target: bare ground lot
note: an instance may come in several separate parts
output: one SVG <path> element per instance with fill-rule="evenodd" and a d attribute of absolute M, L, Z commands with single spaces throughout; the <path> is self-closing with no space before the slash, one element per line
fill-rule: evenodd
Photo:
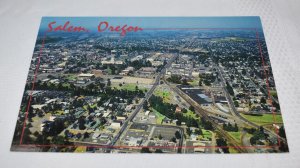
<path fill-rule="evenodd" d="M 153 84 L 154 80 L 155 79 L 145 78 L 132 77 L 126 76 L 121 77 L 123 78 L 119 77 L 121 78 L 117 78 L 115 77 L 111 78 L 111 82 L 114 83 L 122 83 L 124 82 L 126 84 L 134 83 L 135 84 L 142 84 L 149 85 Z"/>

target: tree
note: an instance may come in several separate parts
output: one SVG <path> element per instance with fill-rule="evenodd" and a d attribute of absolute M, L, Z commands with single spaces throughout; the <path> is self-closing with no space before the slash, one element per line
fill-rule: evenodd
<path fill-rule="evenodd" d="M 210 121 L 206 121 L 202 116 L 201 121 L 202 126 L 203 124 L 204 129 L 209 130 L 213 130 L 214 129 L 211 122 Z"/>
<path fill-rule="evenodd" d="M 141 149 L 141 153 L 152 153 L 148 147 L 144 147 Z"/>
<path fill-rule="evenodd" d="M 107 86 L 110 87 L 111 85 L 111 80 L 109 79 L 107 79 Z"/>
<path fill-rule="evenodd" d="M 234 96 L 234 91 L 230 84 L 227 82 L 226 83 L 226 88 L 228 91 L 230 95 Z"/>
<path fill-rule="evenodd" d="M 192 132 L 190 128 L 188 127 L 186 130 L 188 135 L 190 136 Z"/>
<path fill-rule="evenodd" d="M 40 145 L 45 144 L 50 144 L 50 141 L 46 138 L 48 137 L 40 134 L 39 134 L 36 139 L 36 141 L 35 139 L 36 144 L 42 144 Z"/>
<path fill-rule="evenodd" d="M 217 146 L 222 147 L 223 152 L 225 153 L 229 153 L 229 148 L 227 147 L 227 143 L 225 139 L 221 138 L 217 139 L 216 140 Z"/>
<path fill-rule="evenodd" d="M 236 123 L 235 122 L 234 131 L 237 132 L 238 132 L 238 127 Z"/>
<path fill-rule="evenodd" d="M 146 100 L 143 105 L 143 108 L 146 110 L 150 109 L 148 107 L 148 101 Z"/>
<path fill-rule="evenodd" d="M 64 145 L 65 143 L 65 138 L 61 136 L 54 136 L 52 140 L 52 143 L 56 145 Z"/>
<path fill-rule="evenodd" d="M 161 140 L 163 138 L 161 134 L 159 134 L 158 139 Z"/>
<path fill-rule="evenodd" d="M 167 81 L 178 84 L 181 84 L 181 76 L 177 75 L 171 75 L 171 77 L 167 79 Z"/>
<path fill-rule="evenodd" d="M 85 138 L 89 138 L 90 134 L 87 132 L 84 133 L 84 138 L 87 139 Z"/>
<path fill-rule="evenodd" d="M 259 128 L 259 129 L 254 132 L 252 137 L 250 138 L 250 142 L 252 145 L 256 144 L 261 140 L 265 140 L 267 138 L 267 134 L 264 133 L 264 129 L 261 125 Z"/>
<path fill-rule="evenodd" d="M 203 82 L 206 86 L 210 86 L 211 84 L 212 83 L 208 80 L 206 78 Z"/>
<path fill-rule="evenodd" d="M 239 107 L 239 105 L 238 101 L 234 101 L 234 103 L 235 107 Z"/>
<path fill-rule="evenodd" d="M 279 140 L 279 145 L 280 143 L 279 150 L 283 152 L 288 152 L 289 151 L 288 146 L 286 143 L 281 140 Z"/>
<path fill-rule="evenodd" d="M 182 82 L 183 85 L 189 85 L 187 81 L 187 79 L 183 79 Z"/>
<path fill-rule="evenodd" d="M 85 125 L 85 120 L 84 116 L 82 116 L 78 119 L 79 127 L 80 130 L 84 130 L 86 128 Z"/>
<path fill-rule="evenodd" d="M 162 153 L 164 152 L 160 149 L 156 149 L 155 152 L 156 153 Z"/>
<path fill-rule="evenodd" d="M 190 106 L 189 109 L 191 111 L 195 111 L 195 108 L 192 106 Z"/>
<path fill-rule="evenodd" d="M 200 79 L 198 85 L 201 86 L 203 85 L 202 79 Z"/>
<path fill-rule="evenodd" d="M 176 139 L 180 139 L 181 137 L 181 135 L 179 131 L 176 131 L 175 134 Z"/>
<path fill-rule="evenodd" d="M 176 123 L 177 126 L 181 126 L 181 121 L 179 120 L 177 120 Z"/>
<path fill-rule="evenodd" d="M 202 130 L 200 129 L 196 129 L 195 132 L 196 134 L 201 135 L 203 134 Z"/>
<path fill-rule="evenodd" d="M 250 139 L 250 143 L 251 145 L 255 145 L 257 141 L 257 138 L 255 137 L 251 137 Z"/>
<path fill-rule="evenodd" d="M 279 129 L 279 136 L 285 138 L 286 138 L 285 129 L 284 131 L 284 126 L 281 126 Z"/>
<path fill-rule="evenodd" d="M 245 75 L 246 75 L 246 70 L 244 69 L 242 69 L 242 74 Z"/>
<path fill-rule="evenodd" d="M 68 138 L 68 136 L 70 132 L 69 130 L 65 130 L 64 134 L 66 138 L 67 136 Z"/>
<path fill-rule="evenodd" d="M 260 102 L 261 104 L 265 104 L 266 103 L 266 99 L 263 97 L 261 97 Z"/>
<path fill-rule="evenodd" d="M 170 141 L 176 143 L 176 138 L 174 137 L 172 137 Z"/>

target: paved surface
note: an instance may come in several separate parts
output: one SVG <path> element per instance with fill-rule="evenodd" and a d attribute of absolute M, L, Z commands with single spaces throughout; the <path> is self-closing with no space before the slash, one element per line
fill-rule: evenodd
<path fill-rule="evenodd" d="M 151 89 L 147 92 L 145 97 L 136 108 L 134 112 L 130 116 L 123 124 L 120 130 L 117 135 L 113 138 L 110 144 L 110 146 L 116 145 L 115 144 L 126 129 L 128 125 L 128 123 L 133 121 L 134 118 L 142 108 L 145 101 L 147 101 L 152 95 L 155 89 L 159 84 L 160 80 L 161 77 L 165 74 L 166 68 L 170 67 L 171 63 L 179 56 L 177 54 L 173 56 L 168 62 L 158 75 L 156 76 L 155 81 Z"/>

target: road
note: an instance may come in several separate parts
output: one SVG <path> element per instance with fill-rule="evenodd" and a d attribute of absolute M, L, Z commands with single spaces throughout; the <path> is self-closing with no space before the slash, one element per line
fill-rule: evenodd
<path fill-rule="evenodd" d="M 251 138 L 246 136 L 247 134 L 247 132 L 246 131 L 242 131 L 241 140 L 241 144 L 244 146 L 251 146 L 250 139 Z M 254 153 L 255 151 L 255 149 L 253 148 L 248 148 L 249 152 Z"/>
<path fill-rule="evenodd" d="M 172 125 L 168 125 L 152 124 L 147 124 L 149 123 L 145 124 L 145 123 L 134 122 L 135 124 L 148 125 L 149 125 L 157 127 L 169 128 L 178 129 L 181 135 L 181 137 L 178 144 L 178 153 L 182 153 L 182 147 L 184 135 L 184 128 L 177 126 Z"/>
<path fill-rule="evenodd" d="M 110 144 L 110 146 L 116 145 L 115 144 L 126 129 L 130 121 L 131 122 L 132 122 L 135 116 L 136 116 L 143 106 L 143 105 L 152 95 L 156 87 L 159 85 L 160 79 L 165 73 L 166 69 L 171 66 L 172 62 L 178 57 L 178 54 L 176 54 L 176 55 L 172 57 L 164 67 L 159 73 L 156 77 L 153 85 L 150 90 L 146 93 L 145 97 L 136 108 L 132 114 L 129 117 L 123 124 L 120 130 L 117 134 L 112 140 Z"/>
<path fill-rule="evenodd" d="M 179 95 L 188 103 L 195 108 L 195 112 L 202 116 L 206 121 L 210 121 L 211 122 L 213 127 L 217 133 L 223 137 L 228 140 L 228 142 L 234 146 L 235 146 L 235 149 L 242 153 L 246 153 L 248 152 L 247 149 L 239 147 L 242 146 L 232 137 L 225 131 L 207 115 L 207 112 L 201 108 L 199 104 L 193 100 L 191 98 L 178 88 L 176 87 L 172 87 L 170 84 L 169 86 L 170 88 Z M 168 84 L 167 80 L 166 82 L 165 80 L 166 84 Z"/>
<path fill-rule="evenodd" d="M 240 114 L 236 109 L 233 101 L 231 97 L 225 87 L 226 85 L 226 81 L 223 75 L 224 71 L 220 68 L 221 67 L 215 66 L 218 70 L 220 75 L 222 87 L 223 87 L 224 93 L 228 101 L 233 113 L 232 114 L 237 117 L 246 124 L 248 125 L 257 128 L 258 130 L 260 126 L 254 123 L 249 121 L 240 115 Z M 269 130 L 265 128 L 264 127 L 265 132 L 269 134 L 270 135 L 274 136 L 281 139 L 282 141 L 286 143 L 286 140 L 284 138 L 280 137 L 275 133 L 274 132 Z"/>
<path fill-rule="evenodd" d="M 258 88 L 262 89 L 266 95 L 271 96 L 269 97 L 273 100 L 272 101 L 277 103 L 278 104 L 279 104 L 278 100 L 271 95 L 270 95 L 268 90 L 260 85 L 256 84 L 252 79 L 248 73 L 246 73 L 246 78 L 247 76 L 250 80 L 250 82 Z"/>

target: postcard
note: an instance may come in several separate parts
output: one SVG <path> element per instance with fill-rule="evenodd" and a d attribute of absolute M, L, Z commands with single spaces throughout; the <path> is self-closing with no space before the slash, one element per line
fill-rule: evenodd
<path fill-rule="evenodd" d="M 217 154 L 234 153 L 283 153 L 289 151 L 281 111 L 260 17 L 252 16 L 242 17 L 43 17 L 40 26 L 19 111 L 11 151 L 34 152 L 112 153 L 152 153 L 175 154 L 194 154 L 213 153 Z"/>

